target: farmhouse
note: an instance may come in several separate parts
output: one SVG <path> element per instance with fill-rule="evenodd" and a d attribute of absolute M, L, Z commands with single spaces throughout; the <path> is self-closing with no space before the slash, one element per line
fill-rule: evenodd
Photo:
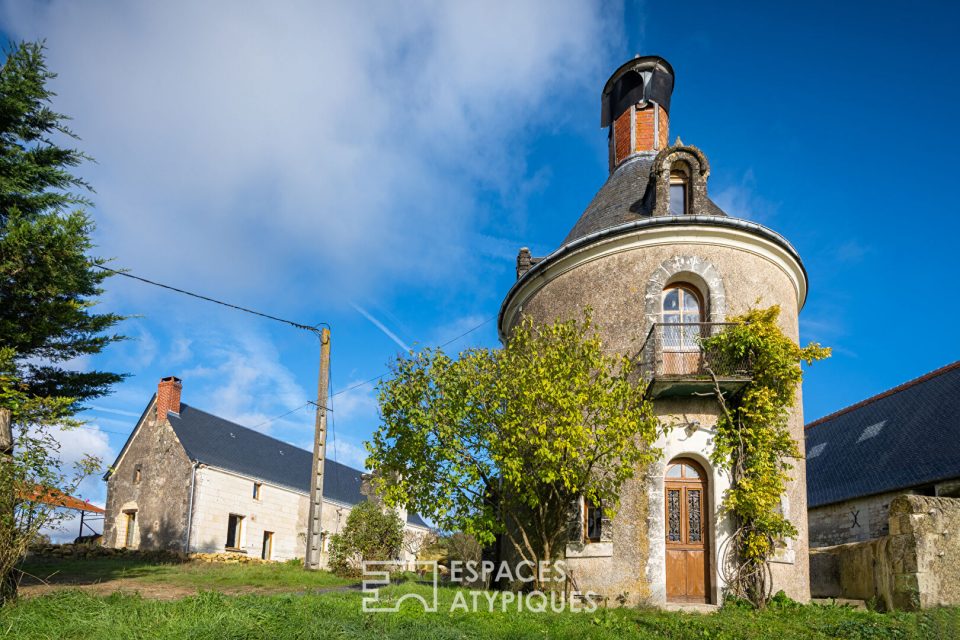
<path fill-rule="evenodd" d="M 244 427 L 181 402 L 182 381 L 174 377 L 163 378 L 118 457 L 105 476 L 108 486 L 103 541 L 109 547 L 182 550 L 188 552 L 236 552 L 270 560 L 285 560 L 304 556 L 309 502 L 312 453 Z M 322 518 L 325 562 L 329 534 L 338 533 L 353 506 L 370 497 L 369 485 L 361 471 L 326 460 Z M 424 535 L 430 530 L 418 515 L 401 511 L 408 535 Z"/>
<path fill-rule="evenodd" d="M 958 361 L 808 424 L 806 428 L 806 442 L 810 543 L 813 548 L 876 539 L 889 535 L 889 508 L 893 498 L 902 494 L 960 498 L 960 365 Z"/>
<path fill-rule="evenodd" d="M 707 156 L 696 146 L 669 141 L 670 109 L 675 76 L 672 66 L 661 57 L 638 57 L 617 68 L 602 90 L 601 127 L 607 129 L 610 176 L 573 226 L 561 246 L 545 257 L 533 257 L 528 249 L 519 250 L 516 281 L 501 304 L 499 332 L 503 340 L 524 316 L 544 324 L 580 316 L 582 308 L 590 305 L 598 333 L 611 352 L 638 356 L 655 409 L 663 422 L 675 426 L 657 443 L 664 455 L 652 469 L 643 469 L 622 488 L 619 510 L 611 520 L 601 506 L 580 502 L 572 518 L 566 560 L 580 589 L 655 604 L 670 602 L 719 603 L 724 585 L 724 556 L 734 523 L 718 509 L 730 478 L 710 462 L 712 429 L 720 412 L 700 347 L 700 338 L 724 332 L 726 319 L 756 306 L 781 306 L 780 327 L 791 338 L 798 341 L 798 316 L 807 295 L 807 276 L 798 253 L 783 236 L 759 224 L 727 215 L 710 197 L 707 184 L 711 171 Z M 796 467 L 780 507 L 800 533 L 778 552 L 771 567 L 773 587 L 800 601 L 809 600 L 805 469 Z M 735 392 L 750 380 L 749 362 L 729 362 L 716 374 L 724 389 Z M 788 423 L 798 445 L 804 436 L 800 397 Z"/>

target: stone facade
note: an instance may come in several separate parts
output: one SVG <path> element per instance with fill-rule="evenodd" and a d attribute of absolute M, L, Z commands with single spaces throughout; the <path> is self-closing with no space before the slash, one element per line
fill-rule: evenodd
<path fill-rule="evenodd" d="M 811 508 L 808 513 L 809 525 L 810 547 L 830 546 L 865 541 L 889 535 L 889 512 L 892 501 L 899 495 L 932 495 L 938 497 L 960 498 L 960 479 L 941 481 L 934 485 L 904 489 Z"/>
<path fill-rule="evenodd" d="M 815 597 L 840 597 L 871 601 L 886 609 L 911 609 L 960 605 L 960 499 L 909 495 L 901 495 L 890 501 L 888 535 L 868 541 L 813 549 L 811 555 L 811 589 Z"/>
<path fill-rule="evenodd" d="M 134 547 L 152 549 L 184 550 L 186 542 L 186 528 L 192 470 L 192 466 L 169 423 L 156 421 L 155 402 L 151 402 L 136 429 L 130 442 L 107 477 L 107 496 L 103 535 L 103 545 L 120 548 L 126 543 L 128 513 L 136 513 L 132 538 Z"/>
<path fill-rule="evenodd" d="M 810 547 L 823 547 L 864 541 L 879 538 L 889 534 L 889 507 L 894 498 L 905 493 L 913 494 L 913 491 L 899 491 L 861 498 L 810 509 L 808 514 Z"/>
<path fill-rule="evenodd" d="M 271 559 L 279 561 L 303 557 L 309 507 L 309 495 L 292 489 L 262 482 L 254 478 L 202 465 L 198 470 L 194 497 L 195 505 L 190 537 L 190 552 L 215 553 L 226 551 L 227 530 L 230 515 L 243 517 L 240 539 L 234 549 L 255 557 L 261 557 L 265 532 L 273 532 Z M 325 534 L 321 566 L 327 563 L 328 535 L 341 532 L 352 506 L 325 499 L 322 510 L 321 526 Z M 255 499 L 253 489 L 255 483 L 260 484 L 259 497 Z"/>
<path fill-rule="evenodd" d="M 795 282 L 776 259 L 765 257 L 760 238 L 751 251 L 741 245 L 743 238 L 725 242 L 696 230 L 679 228 L 643 243 L 643 232 L 609 239 L 608 244 L 621 245 L 607 253 L 602 242 L 580 252 L 566 265 L 556 265 L 555 273 L 544 273 L 535 280 L 537 287 L 517 302 L 516 312 L 504 318 L 506 331 L 525 314 L 545 323 L 560 318 L 579 317 L 585 307 L 590 307 L 606 348 L 613 353 L 637 354 L 657 314 L 651 311 L 651 302 L 668 283 L 681 281 L 698 287 L 708 303 L 707 316 L 711 320 L 742 313 L 752 306 L 781 305 L 781 327 L 790 338 L 798 340 L 799 294 Z M 718 506 L 730 480 L 710 465 L 710 426 L 716 423 L 719 409 L 711 399 L 679 398 L 656 401 L 655 410 L 665 423 L 685 425 L 697 422 L 705 427 L 691 433 L 679 425 L 656 444 L 665 452 L 658 466 L 640 473 L 623 487 L 612 540 L 595 549 L 571 549 L 568 558 L 579 583 L 614 597 L 626 592 L 632 600 L 661 603 L 666 600 L 663 469 L 670 460 L 681 456 L 695 459 L 708 471 L 709 479 L 710 582 L 710 600 L 719 603 L 723 586 L 719 552 L 730 533 L 730 524 L 718 514 Z M 773 564 L 774 587 L 801 601 L 809 599 L 807 565 L 805 468 L 800 464 L 791 471 L 793 477 L 784 500 L 791 521 L 801 533 Z M 800 397 L 790 419 L 791 434 L 801 443 L 804 434 Z"/>

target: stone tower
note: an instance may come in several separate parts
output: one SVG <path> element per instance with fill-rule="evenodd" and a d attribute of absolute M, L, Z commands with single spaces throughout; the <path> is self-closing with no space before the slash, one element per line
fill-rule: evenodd
<path fill-rule="evenodd" d="M 581 591 L 590 589 L 614 597 L 626 592 L 630 600 L 657 604 L 669 601 L 719 603 L 724 585 L 720 564 L 732 524 L 718 509 L 730 479 L 710 463 L 711 439 L 719 411 L 704 380 L 697 338 L 724 330 L 725 320 L 754 306 L 781 305 L 781 329 L 798 341 L 798 314 L 806 298 L 807 276 L 798 253 L 783 236 L 759 224 L 727 215 L 708 196 L 710 166 L 704 152 L 679 140 L 669 146 L 669 112 L 675 72 L 665 59 L 651 56 L 634 58 L 615 71 L 603 88 L 601 125 L 608 129 L 610 175 L 557 250 L 539 259 L 523 248 L 517 258 L 517 280 L 502 303 L 498 322 L 502 340 L 524 315 L 543 323 L 580 316 L 583 307 L 592 307 L 596 326 L 610 352 L 636 355 L 642 364 L 656 412 L 665 423 L 677 425 L 658 443 L 664 454 L 652 470 L 642 470 L 622 489 L 620 510 L 611 522 L 589 504 L 580 504 L 583 534 L 572 533 L 565 553 Z M 797 464 L 781 506 L 800 534 L 778 553 L 772 566 L 774 587 L 803 602 L 809 599 L 806 499 L 804 464 Z M 732 363 L 720 381 L 730 390 L 746 384 L 750 373 L 746 365 Z M 790 430 L 802 448 L 803 422 L 800 398 L 790 418 Z"/>

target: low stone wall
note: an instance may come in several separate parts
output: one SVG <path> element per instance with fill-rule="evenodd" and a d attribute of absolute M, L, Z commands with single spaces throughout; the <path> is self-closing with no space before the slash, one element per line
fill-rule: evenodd
<path fill-rule="evenodd" d="M 191 561 L 239 564 L 269 564 L 271 561 L 241 553 L 195 553 L 187 554 L 179 551 L 157 550 L 142 550 L 106 547 L 98 544 L 43 544 L 30 547 L 28 556 L 55 559 L 78 559 L 112 557 L 121 557 L 159 563 L 182 563 Z"/>
<path fill-rule="evenodd" d="M 960 606 L 960 499 L 904 495 L 896 498 L 890 503 L 889 522 L 890 535 L 863 542 L 811 549 L 811 591 L 813 596 L 872 600 L 887 610 L 900 609 L 909 610 L 939 606 Z"/>

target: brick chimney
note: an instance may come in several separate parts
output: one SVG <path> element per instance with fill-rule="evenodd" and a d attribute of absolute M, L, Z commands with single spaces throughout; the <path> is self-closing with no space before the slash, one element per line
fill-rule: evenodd
<path fill-rule="evenodd" d="M 161 378 L 158 387 L 156 404 L 157 412 L 157 419 L 162 421 L 166 419 L 168 412 L 180 413 L 180 405 L 182 385 L 179 378 L 172 376 Z"/>
<path fill-rule="evenodd" d="M 670 100 L 674 84 L 674 73 L 670 63 L 657 56 L 646 56 L 633 59 L 620 67 L 607 81 L 602 94 L 601 127 L 608 128 L 609 152 L 609 165 L 611 173 L 627 159 L 639 153 L 656 152 L 667 147 L 669 138 L 669 116 Z"/>

